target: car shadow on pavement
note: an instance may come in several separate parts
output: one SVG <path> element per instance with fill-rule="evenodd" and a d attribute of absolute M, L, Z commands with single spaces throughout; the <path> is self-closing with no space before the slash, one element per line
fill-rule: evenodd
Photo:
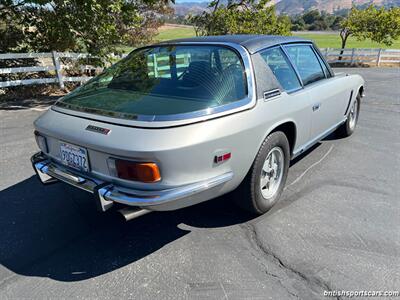
<path fill-rule="evenodd" d="M 154 212 L 128 222 L 115 210 L 104 213 L 97 212 L 93 198 L 90 194 L 62 183 L 45 186 L 41 184 L 37 177 L 33 176 L 0 192 L 0 202 L 2 206 L 0 213 L 0 264 L 15 273 L 25 276 L 47 277 L 60 281 L 80 281 L 98 276 L 126 266 L 155 252 L 170 243 L 190 233 L 190 227 L 199 228 L 217 228 L 239 224 L 252 220 L 254 216 L 238 208 L 233 202 L 232 193 L 191 207 L 169 212 Z M 322 144 L 318 143 L 292 161 L 291 166 L 295 165 Z M 289 205 L 286 198 L 279 203 L 264 216 L 271 215 L 283 206 Z M 3 280 L 0 276 L 0 285 Z"/>
<path fill-rule="evenodd" d="M 322 145 L 319 141 L 318 143 L 317 143 L 299 155 L 293 159 L 292 159 L 290 163 L 290 167 L 293 167 L 295 165 L 312 152 Z"/>
<path fill-rule="evenodd" d="M 305 151 L 295 158 L 290 162 L 290 167 L 294 166 L 295 165 L 313 152 L 317 149 L 322 145 L 324 141 L 332 141 L 342 139 L 344 138 L 338 134 L 337 131 L 334 131 L 323 139 L 321 142 L 318 142 Z"/>
<path fill-rule="evenodd" d="M 151 254 L 168 244 L 188 234 L 191 230 L 181 229 L 180 224 L 201 228 L 223 227 L 248 221 L 253 217 L 235 207 L 230 196 L 221 197 L 195 206 L 171 212 L 154 212 L 126 223 L 118 212 L 97 213 L 91 195 L 62 183 L 46 186 L 41 185 L 37 179 L 33 176 L 0 192 L 0 202 L 2 206 L 0 213 L 0 264 L 15 273 L 25 276 L 47 277 L 60 281 L 77 281 L 95 277 L 126 266 Z"/>
<path fill-rule="evenodd" d="M 335 131 L 323 139 L 323 141 L 328 141 L 339 140 L 347 138 L 348 137 L 346 137 L 342 135 L 336 130 L 337 131 Z"/>

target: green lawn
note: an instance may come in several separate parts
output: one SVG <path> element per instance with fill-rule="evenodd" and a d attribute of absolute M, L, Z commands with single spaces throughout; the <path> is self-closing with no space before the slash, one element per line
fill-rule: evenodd
<path fill-rule="evenodd" d="M 320 48 L 341 48 L 341 40 L 338 34 L 316 34 L 310 33 L 308 34 L 294 34 L 298 36 L 305 38 L 314 40 Z M 400 40 L 396 40 L 391 46 L 387 46 L 373 42 L 369 40 L 361 41 L 357 41 L 357 39 L 350 36 L 347 42 L 346 48 L 381 48 L 400 49 Z"/>
<path fill-rule="evenodd" d="M 341 44 L 339 34 L 334 33 L 320 34 L 306 33 L 308 34 L 295 34 L 298 36 L 314 40 L 320 48 L 340 48 Z M 155 39 L 161 41 L 178 38 L 182 38 L 195 36 L 194 28 L 169 28 L 161 30 Z M 395 41 L 390 47 L 380 44 L 372 42 L 369 40 L 361 41 L 357 41 L 354 37 L 349 37 L 346 48 L 383 48 L 400 49 L 400 40 Z"/>
<path fill-rule="evenodd" d="M 158 35 L 154 38 L 154 42 L 156 42 L 174 39 L 181 38 L 191 37 L 195 36 L 195 32 L 193 28 L 191 27 L 184 27 L 180 28 L 176 28 L 160 29 Z M 128 53 L 134 49 L 134 47 L 127 46 L 123 45 L 121 45 L 117 47 L 119 52 L 120 51 L 121 51 L 125 53 Z"/>
<path fill-rule="evenodd" d="M 184 38 L 191 37 L 195 36 L 195 32 L 193 28 L 191 27 L 184 27 L 180 28 L 172 28 L 160 30 L 159 34 L 156 37 L 157 40 L 162 41 L 179 38 Z"/>

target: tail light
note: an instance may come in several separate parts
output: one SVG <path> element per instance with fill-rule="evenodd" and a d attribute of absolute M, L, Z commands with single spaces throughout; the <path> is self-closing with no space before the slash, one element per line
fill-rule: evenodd
<path fill-rule="evenodd" d="M 34 133 L 36 142 L 40 150 L 46 153 L 48 152 L 48 148 L 46 138 L 43 136 L 38 133 L 40 132 L 35 131 Z"/>
<path fill-rule="evenodd" d="M 108 165 L 110 172 L 112 175 L 122 179 L 142 182 L 149 183 L 160 181 L 161 178 L 159 169 L 156 163 L 148 162 L 136 162 L 124 160 L 116 159 L 108 159 Z"/>

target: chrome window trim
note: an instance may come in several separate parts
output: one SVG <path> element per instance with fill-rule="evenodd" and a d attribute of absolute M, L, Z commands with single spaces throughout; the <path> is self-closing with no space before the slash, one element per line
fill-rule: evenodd
<path fill-rule="evenodd" d="M 256 52 L 261 54 L 261 53 L 268 50 L 277 48 L 281 49 L 282 52 L 284 57 L 287 61 L 289 66 L 291 66 L 296 75 L 297 79 L 298 78 L 300 85 L 300 87 L 289 90 L 285 90 L 279 82 L 279 81 L 274 74 L 276 79 L 283 91 L 284 91 L 288 94 L 290 94 L 303 89 L 304 87 L 304 85 L 297 70 L 294 66 L 292 61 L 285 50 L 282 46 L 281 44 L 277 45 L 264 48 L 261 49 Z"/>
<path fill-rule="evenodd" d="M 255 50 L 250 53 L 253 54 L 254 54 L 267 49 L 284 46 L 285 45 L 293 45 L 306 44 L 310 44 L 314 43 L 310 40 L 305 40 L 301 41 L 290 41 L 277 43 L 273 45 L 265 46 L 261 46 Z"/>
<path fill-rule="evenodd" d="M 287 55 L 299 76 L 300 76 L 300 73 L 298 71 L 296 66 L 286 50 L 285 47 L 304 46 L 309 46 L 314 54 L 315 54 L 320 67 L 323 74 L 324 74 L 324 78 L 318 80 L 307 84 L 308 85 L 304 85 L 304 83 L 302 79 L 300 78 L 304 88 L 310 85 L 311 84 L 318 82 L 322 80 L 327 79 L 324 69 L 322 68 L 320 60 L 318 56 L 315 51 L 313 43 L 297 43 L 295 44 L 284 44 L 280 46 L 284 49 L 284 50 L 286 54 Z"/>
<path fill-rule="evenodd" d="M 307 45 L 313 45 L 312 41 L 297 41 L 295 42 L 280 43 L 272 46 L 265 47 L 261 47 L 254 51 L 253 54 L 261 52 L 266 50 L 275 48 L 279 47 L 284 53 L 284 54 L 288 60 L 295 72 L 301 84 L 301 88 L 297 88 L 286 92 L 289 94 L 296 92 L 305 88 L 304 84 L 297 69 L 285 48 L 285 46 Z"/>
<path fill-rule="evenodd" d="M 299 81 L 301 85 L 301 89 L 305 89 L 304 88 L 305 86 L 303 81 L 298 70 L 290 56 L 286 50 L 284 46 L 287 46 L 285 45 L 279 45 L 283 52 L 286 57 L 290 63 L 296 74 Z M 300 90 L 300 88 L 299 88 L 294 90 L 290 93 L 294 93 L 292 92 Z M 297 45 L 302 45 L 300 44 L 294 44 Z"/>
<path fill-rule="evenodd" d="M 74 115 L 93 119 L 93 116 L 100 121 L 117 123 L 115 121 L 117 118 L 119 123 L 126 125 L 132 125 L 143 126 L 143 122 L 147 122 L 146 126 L 151 127 L 176 126 L 215 118 L 253 108 L 256 103 L 256 91 L 254 71 L 250 54 L 246 48 L 238 44 L 225 42 L 166 42 L 161 44 L 151 45 L 146 47 L 135 49 L 137 50 L 145 48 L 180 45 L 197 45 L 208 46 L 206 45 L 223 46 L 233 49 L 237 53 L 243 64 L 247 87 L 247 96 L 243 99 L 219 106 L 202 110 L 179 114 L 163 115 L 135 115 L 135 119 L 124 119 L 117 116 L 107 116 L 79 111 L 60 107 L 53 105 L 52 110 L 71 115 Z M 167 122 L 173 124 L 164 124 Z"/>
<path fill-rule="evenodd" d="M 328 79 L 328 77 L 326 73 L 324 68 L 323 68 L 321 59 L 318 54 L 314 46 L 315 45 L 310 45 L 310 46 L 318 61 L 323 73 L 324 73 L 325 79 Z"/>
<path fill-rule="evenodd" d="M 290 90 L 285 91 L 282 87 L 283 92 L 284 91 L 288 94 L 292 94 L 302 90 L 309 87 L 309 86 L 319 82 L 322 80 L 327 79 L 334 77 L 331 73 L 331 77 L 328 78 L 326 77 L 315 82 L 313 82 L 307 85 L 304 85 L 304 83 L 300 75 L 296 66 L 291 58 L 285 48 L 287 46 L 310 46 L 317 57 L 318 62 L 321 64 L 321 59 L 326 65 L 326 61 L 322 59 L 315 47 L 315 46 L 311 41 L 309 42 L 302 42 L 284 43 L 272 46 L 257 49 L 256 53 L 260 53 L 267 50 L 277 48 L 281 48 L 281 49 L 292 67 L 295 72 L 297 77 L 301 84 L 301 87 Z M 322 66 L 320 65 L 321 68 L 325 76 L 326 76 Z M 328 66 L 327 68 L 330 73 L 331 71 L 329 67 Z"/>
<path fill-rule="evenodd" d="M 328 71 L 329 73 L 329 77 L 327 76 L 328 74 L 326 74 L 326 79 L 327 79 L 331 78 L 335 76 L 334 71 L 333 73 L 328 62 L 326 61 L 321 52 L 315 44 L 312 44 L 312 47 L 316 55 L 320 62 L 320 64 L 323 64 Z M 323 67 L 324 72 L 325 74 L 325 71 Z"/>

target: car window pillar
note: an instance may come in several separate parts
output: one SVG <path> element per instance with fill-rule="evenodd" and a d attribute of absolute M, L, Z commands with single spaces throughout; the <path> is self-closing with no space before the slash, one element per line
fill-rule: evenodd
<path fill-rule="evenodd" d="M 304 87 L 304 83 L 296 66 L 284 47 L 281 44 L 280 47 L 281 51 L 282 50 L 288 61 L 292 67 L 295 72 L 298 79 L 303 89 Z"/>

